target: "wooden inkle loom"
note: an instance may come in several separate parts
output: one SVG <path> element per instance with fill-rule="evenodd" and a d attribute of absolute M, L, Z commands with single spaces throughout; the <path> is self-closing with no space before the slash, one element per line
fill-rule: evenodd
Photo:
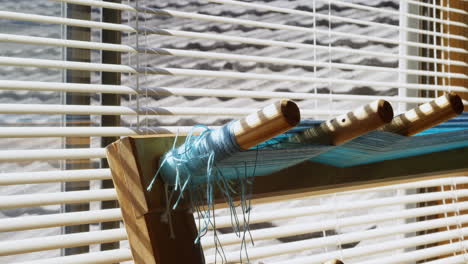
<path fill-rule="evenodd" d="M 359 140 L 369 132 L 379 128 L 388 131 L 392 128 L 405 126 L 407 132 L 414 123 L 420 127 L 417 132 L 453 117 L 459 113 L 456 98 L 450 95 L 438 99 L 436 112 L 427 112 L 427 117 L 422 117 L 411 120 L 403 115 L 392 120 L 393 112 L 389 104 L 381 100 L 329 121 L 306 127 L 301 126 L 276 138 L 272 142 L 284 142 L 284 139 L 307 138 L 310 144 L 324 145 L 325 150 L 292 166 L 283 166 L 279 171 L 255 177 L 252 198 L 255 202 L 263 202 L 299 196 L 307 193 L 332 192 L 352 188 L 358 188 L 364 184 L 382 184 L 429 176 L 428 172 L 436 173 L 467 168 L 468 149 L 465 143 L 452 149 L 444 149 L 438 152 L 375 162 L 361 165 L 345 166 L 334 166 L 320 161 L 326 158 L 327 153 L 339 153 L 340 148 Z M 121 139 L 107 148 L 108 157 L 135 263 L 156 263 L 160 264 L 179 263 L 205 263 L 203 252 L 199 244 L 193 244 L 198 232 L 188 201 L 183 201 L 168 217 L 166 209 L 168 193 L 160 176 L 150 191 L 146 190 L 158 169 L 158 165 L 162 156 L 171 149 L 176 135 L 159 135 L 147 137 L 130 137 Z M 294 103 L 287 101 L 283 101 L 236 122 L 233 127 L 239 128 L 235 134 L 246 150 L 295 126 L 299 120 L 298 110 Z M 215 193 L 214 202 L 220 206 L 225 204 L 221 194 Z M 267 156 L 270 149 L 260 150 L 251 150 Z M 176 144 L 182 144 L 185 138 L 178 136 Z M 262 138 L 255 137 L 251 130 L 260 134 Z M 419 166 L 429 160 L 432 162 L 427 166 Z M 321 177 L 311 177 L 310 170 Z M 399 120 L 409 120 L 403 126 Z M 170 230 L 169 220 L 172 224 L 173 235 Z M 285 177 L 285 175 L 294 175 L 294 177 Z M 413 111 L 419 114 L 419 109 Z"/>

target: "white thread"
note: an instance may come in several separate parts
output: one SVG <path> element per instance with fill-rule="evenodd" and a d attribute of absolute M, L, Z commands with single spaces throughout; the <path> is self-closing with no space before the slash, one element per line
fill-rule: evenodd
<path fill-rule="evenodd" d="M 451 50 L 450 35 L 448 37 L 447 56 L 449 58 L 451 58 Z M 448 76 L 448 84 L 447 82 L 448 87 L 448 91 L 451 92 L 451 76 Z M 452 62 L 448 61 L 448 72 L 451 73 L 451 63 Z M 450 12 L 447 12 L 447 21 L 450 22 Z M 450 34 L 450 25 L 449 23 L 447 26 L 447 33 Z M 450 0 L 447 0 L 447 7 L 450 8 Z M 443 55 L 443 52 L 442 53 Z"/>
<path fill-rule="evenodd" d="M 434 34 L 433 37 L 433 44 L 434 48 L 433 51 L 433 55 L 434 63 L 433 61 L 434 67 L 434 72 L 436 73 L 438 72 L 437 63 L 437 42 L 437 38 Z M 433 0 L 433 8 L 432 6 L 433 12 L 433 17 L 436 18 L 436 0 Z M 433 22 L 433 33 L 435 34 L 437 30 L 437 24 L 435 20 Z M 438 78 L 436 75 L 434 78 L 434 84 L 437 85 L 438 83 Z M 436 90 L 436 97 L 439 93 L 439 90 Z M 443 41 L 442 38 L 441 41 Z M 443 52 L 440 53 L 443 54 Z"/>
<path fill-rule="evenodd" d="M 458 228 L 460 234 L 459 241 L 458 241 L 461 246 L 464 253 L 463 256 L 466 263 L 467 263 L 468 252 L 463 242 L 464 242 L 464 236 L 462 232 L 463 225 L 460 221 L 459 216 L 461 215 L 459 206 L 459 202 L 458 195 L 456 191 L 458 188 L 457 189 L 457 185 L 452 176 L 452 183 L 451 187 L 452 189 L 452 193 L 454 197 L 455 205 L 456 209 L 455 212 L 457 219 L 457 230 Z M 455 252 L 454 255 L 456 255 Z"/>
<path fill-rule="evenodd" d="M 316 20 L 316 15 L 315 17 L 316 11 L 316 0 L 313 0 L 312 2 L 313 14 L 314 14 L 313 19 L 313 26 L 314 30 L 313 35 L 313 47 L 314 45 L 313 54 L 314 62 L 317 62 L 317 38 L 316 31 L 315 31 L 317 27 Z M 314 64 L 314 78 L 317 78 L 317 66 L 318 65 Z M 314 93 L 317 94 L 318 92 L 316 83 L 313 84 Z M 314 100 L 315 111 L 316 110 L 318 109 L 318 100 Z"/>
<path fill-rule="evenodd" d="M 171 239 L 175 239 L 175 233 L 173 227 L 172 219 L 171 214 L 171 206 L 170 204 L 172 199 L 173 191 L 169 196 L 169 186 L 168 184 L 164 184 L 165 193 L 166 205 L 166 206 L 164 214 L 162 214 L 161 218 L 162 222 L 166 222 L 169 226 L 170 235 Z"/>
<path fill-rule="evenodd" d="M 329 0 L 328 3 L 328 20 L 329 24 L 328 31 L 328 46 L 329 56 L 328 67 L 328 71 L 330 75 L 330 80 L 332 77 L 332 64 L 331 60 L 332 55 L 331 50 L 332 41 L 331 36 L 331 0 Z M 329 101 L 329 108 L 328 106 L 329 112 L 328 119 L 332 119 L 333 100 L 332 96 L 330 96 Z M 328 84 L 329 94 L 332 95 L 332 89 L 331 82 L 328 82 Z"/>

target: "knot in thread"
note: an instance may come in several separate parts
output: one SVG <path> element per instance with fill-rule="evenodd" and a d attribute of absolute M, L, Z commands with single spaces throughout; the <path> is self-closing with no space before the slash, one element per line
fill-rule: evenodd
<path fill-rule="evenodd" d="M 200 127 L 206 129 L 198 136 L 192 136 L 192 132 L 188 135 L 184 144 L 177 148 L 174 148 L 170 151 L 161 159 L 160 168 L 161 175 L 165 183 L 171 185 L 179 185 L 182 191 L 189 184 L 196 184 L 208 182 L 213 180 L 217 173 L 214 169 L 215 163 L 228 157 L 237 152 L 242 150 L 238 144 L 231 128 L 232 122 L 220 128 L 212 130 L 205 126 L 197 126 L 193 128 Z"/>

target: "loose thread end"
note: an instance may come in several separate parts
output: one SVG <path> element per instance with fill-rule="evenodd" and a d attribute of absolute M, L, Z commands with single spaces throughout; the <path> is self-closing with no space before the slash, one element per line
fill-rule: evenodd
<path fill-rule="evenodd" d="M 250 200 L 252 188 L 247 188 L 252 185 L 248 173 L 247 164 L 245 164 L 245 175 L 238 171 L 232 175 L 224 175 L 216 166 L 217 162 L 221 161 L 237 152 L 248 149 L 285 131 L 296 125 L 300 119 L 299 109 L 293 101 L 284 100 L 279 103 L 270 106 L 241 120 L 230 123 L 216 130 L 212 130 L 205 126 L 198 125 L 193 128 L 187 136 L 183 145 L 176 148 L 177 136 L 174 141 L 172 149 L 163 157 L 159 167 L 147 190 L 151 190 L 159 174 L 165 184 L 167 216 L 170 221 L 170 210 L 175 210 L 184 197 L 184 192 L 188 191 L 192 204 L 192 209 L 198 213 L 200 222 L 198 233 L 194 243 L 198 245 L 202 236 L 206 234 L 209 228 L 213 227 L 216 251 L 222 259 L 227 260 L 217 235 L 214 213 L 215 202 L 214 195 L 219 190 L 228 204 L 231 215 L 233 229 L 239 231 L 239 236 L 242 240 L 241 245 L 245 252 L 245 257 L 240 257 L 248 260 L 247 247 L 247 240 L 253 241 L 249 228 L 250 214 L 251 209 Z M 240 194 L 242 217 L 235 212 L 237 207 L 233 197 Z M 194 130 L 200 127 L 204 129 L 197 137 L 193 136 Z M 237 180 L 239 187 L 235 186 L 228 181 Z M 170 223 L 171 237 L 173 236 L 172 224 Z M 175 194 L 175 202 L 171 197 Z"/>

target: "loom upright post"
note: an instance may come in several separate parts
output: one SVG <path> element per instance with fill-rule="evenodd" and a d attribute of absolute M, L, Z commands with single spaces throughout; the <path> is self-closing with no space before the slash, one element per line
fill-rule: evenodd
<path fill-rule="evenodd" d="M 190 209 L 183 205 L 171 214 L 171 218 L 175 239 L 171 237 L 167 216 L 165 212 L 165 189 L 162 182 L 158 181 L 150 192 L 145 190 L 156 170 L 159 158 L 167 151 L 174 140 L 171 136 L 163 144 L 139 144 L 146 138 L 137 138 L 127 137 L 113 143 L 106 148 L 107 156 L 119 202 L 133 258 L 134 264 L 159 264 L 182 263 L 204 264 L 204 257 L 200 246 L 193 243 L 197 233 L 197 229 Z"/>

